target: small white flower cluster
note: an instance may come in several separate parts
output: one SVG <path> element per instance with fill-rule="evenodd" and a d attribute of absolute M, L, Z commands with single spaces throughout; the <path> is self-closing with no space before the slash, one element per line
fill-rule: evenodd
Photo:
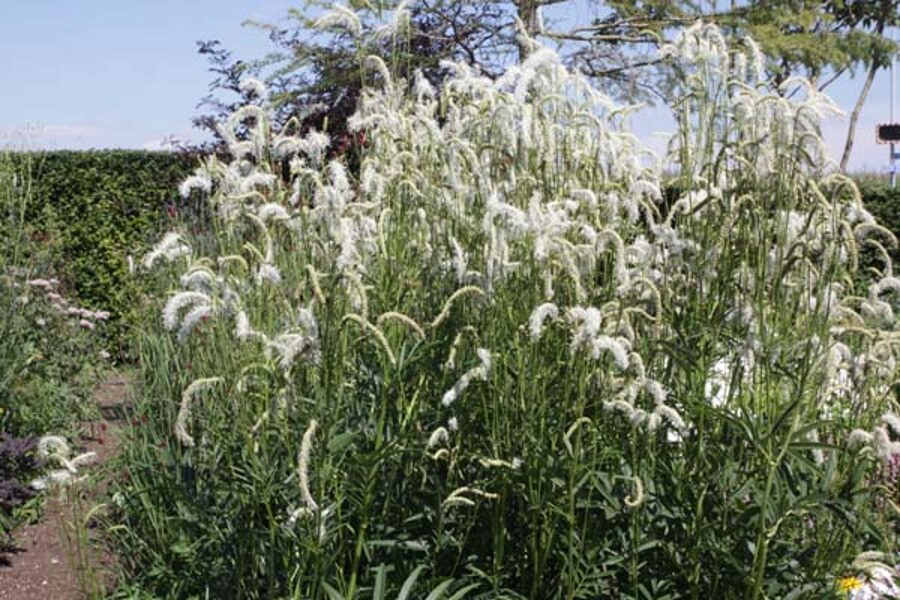
<path fill-rule="evenodd" d="M 609 353 L 613 358 L 615 364 L 619 370 L 624 371 L 628 369 L 630 361 L 631 341 L 622 336 L 613 337 L 600 332 L 603 319 L 601 311 L 597 308 L 576 306 L 567 310 L 566 317 L 573 329 L 572 341 L 570 347 L 573 354 L 579 350 L 586 350 L 594 360 L 600 360 L 602 353 Z"/>
<path fill-rule="evenodd" d="M 854 571 L 861 573 L 861 578 L 854 577 L 853 584 L 848 591 L 850 600 L 880 600 L 900 597 L 900 573 L 896 567 L 892 567 L 886 563 L 887 556 L 883 553 L 870 551 L 862 553 L 856 557 L 851 566 Z"/>
<path fill-rule="evenodd" d="M 51 463 L 58 463 L 62 468 L 52 470 L 48 473 L 31 481 L 31 487 L 38 490 L 42 490 L 57 487 L 64 487 L 80 481 L 83 477 L 78 477 L 80 467 L 90 465 L 96 462 L 97 456 L 95 452 L 88 452 L 72 456 L 72 451 L 68 443 L 62 436 L 43 436 L 38 442 L 37 456 L 42 460 Z"/>
<path fill-rule="evenodd" d="M 611 401 L 604 401 L 603 406 L 607 411 L 620 413 L 635 427 L 643 426 L 650 432 L 656 431 L 660 426 L 667 424 L 677 434 L 675 440 L 688 431 L 687 425 L 677 410 L 666 403 L 667 393 L 664 387 L 657 381 L 645 378 L 639 378 L 627 384 L 621 392 Z M 649 396 L 653 404 L 652 409 L 645 409 L 637 405 L 637 401 L 642 392 Z"/>
<path fill-rule="evenodd" d="M 314 418 L 308 425 L 303 435 L 300 448 L 297 455 L 297 468 L 296 473 L 303 505 L 289 511 L 289 518 L 285 525 L 289 529 L 295 526 L 299 519 L 319 515 L 319 525 L 318 536 L 320 540 L 324 539 L 327 533 L 326 523 L 332 512 L 332 507 L 321 509 L 313 497 L 309 482 L 310 462 L 313 439 L 318 429 L 318 423 Z"/>
<path fill-rule="evenodd" d="M 895 436 L 900 436 L 900 418 L 892 413 L 887 413 L 882 416 L 881 424 L 876 426 L 870 431 L 856 429 L 851 432 L 848 441 L 851 448 L 863 446 L 869 447 L 882 462 L 888 463 L 894 455 L 900 454 L 900 441 L 892 440 L 890 435 L 892 431 Z"/>
<path fill-rule="evenodd" d="M 312 311 L 307 308 L 300 308 L 297 312 L 297 327 L 287 332 L 279 334 L 271 340 L 266 342 L 267 348 L 276 351 L 278 365 L 288 371 L 298 357 L 304 357 L 312 363 L 317 364 L 320 358 L 320 347 L 318 326 Z"/>
<path fill-rule="evenodd" d="M 212 183 L 208 176 L 196 174 L 189 177 L 182 182 L 179 187 L 179 192 L 183 199 L 189 198 L 192 191 L 199 190 L 204 193 L 209 194 L 212 190 Z"/>
<path fill-rule="evenodd" d="M 222 383 L 223 379 L 219 377 L 203 378 L 195 380 L 183 391 L 174 430 L 176 437 L 182 445 L 189 448 L 195 445 L 194 438 L 188 433 L 188 424 L 191 418 L 191 412 L 192 404 L 196 396 L 218 384 Z"/>
<path fill-rule="evenodd" d="M 183 256 L 189 256 L 191 252 L 191 246 L 184 242 L 182 236 L 176 232 L 168 232 L 157 244 L 154 248 L 143 257 L 142 266 L 147 269 L 151 269 L 158 260 L 163 259 L 169 262 L 172 262 Z"/>
<path fill-rule="evenodd" d="M 314 23 L 314 27 L 321 30 L 338 29 L 343 29 L 352 36 L 359 36 L 362 31 L 362 24 L 360 19 L 356 12 L 341 4 L 334 4 L 331 9 L 318 18 Z"/>
<path fill-rule="evenodd" d="M 478 380 L 483 381 L 487 381 L 490 374 L 492 363 L 492 355 L 486 348 L 477 348 L 476 353 L 480 363 L 464 373 L 454 385 L 454 386 L 443 395 L 441 402 L 445 407 L 450 407 L 470 385 L 472 381 Z"/>
<path fill-rule="evenodd" d="M 184 341 L 195 327 L 201 322 L 209 319 L 214 316 L 216 312 L 213 297 L 206 293 L 197 291 L 182 291 L 172 296 L 166 304 L 163 314 L 163 322 L 166 329 L 170 331 L 178 329 L 178 339 Z M 187 309 L 183 316 L 182 312 Z"/>

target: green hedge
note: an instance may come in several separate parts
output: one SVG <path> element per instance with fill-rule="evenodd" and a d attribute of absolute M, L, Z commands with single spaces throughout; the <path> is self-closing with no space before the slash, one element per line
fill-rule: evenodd
<path fill-rule="evenodd" d="M 82 305 L 111 312 L 113 318 L 107 330 L 114 347 L 119 342 L 124 328 L 131 318 L 136 291 L 128 272 L 127 259 L 128 254 L 138 255 L 166 229 L 172 207 L 178 207 L 177 186 L 197 165 L 196 157 L 170 153 L 121 150 L 63 151 L 19 156 L 23 164 L 30 163 L 34 185 L 28 220 L 44 237 L 51 250 L 63 283 L 76 294 Z"/>
<path fill-rule="evenodd" d="M 890 190 L 886 177 L 878 178 L 868 177 L 857 182 L 860 188 L 866 208 L 877 218 L 879 222 L 900 237 L 900 187 Z"/>

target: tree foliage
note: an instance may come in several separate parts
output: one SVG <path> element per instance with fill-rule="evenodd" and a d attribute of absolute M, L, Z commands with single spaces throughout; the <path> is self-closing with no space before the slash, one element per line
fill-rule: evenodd
<path fill-rule="evenodd" d="M 625 101 L 656 101 L 670 96 L 670 71 L 655 51 L 676 29 L 699 19 L 717 23 L 728 38 L 757 40 L 766 58 L 765 67 L 774 87 L 794 76 L 806 76 L 822 90 L 841 77 L 886 66 L 898 47 L 883 35 L 885 28 L 900 23 L 899 0 L 788 0 L 733 2 L 724 11 L 693 0 L 611 0 L 583 5 L 572 0 L 432 0 L 353 2 L 350 6 L 360 23 L 361 37 L 318 21 L 331 2 L 306 0 L 300 8 L 291 10 L 288 19 L 278 24 L 250 22 L 268 34 L 274 49 L 268 56 L 249 62 L 237 59 L 216 40 L 199 42 L 199 51 L 209 59 L 212 80 L 209 94 L 200 104 L 209 112 L 195 119 L 195 124 L 214 133 L 216 124 L 250 98 L 240 90 L 240 79 L 251 76 L 266 80 L 281 124 L 296 116 L 306 129 L 328 130 L 338 148 L 349 145 L 342 124 L 355 107 L 361 87 L 379 75 L 362 67 L 359 59 L 372 54 L 383 58 L 393 73 L 410 81 L 417 70 L 434 86 L 447 76 L 442 60 L 463 61 L 491 79 L 529 53 L 522 32 L 547 44 L 555 44 L 566 65 L 583 73 L 611 95 Z M 382 24 L 385 16 L 393 16 L 403 35 L 388 36 Z M 863 87 L 862 102 L 869 90 Z M 232 99 L 222 100 L 222 92 Z"/>

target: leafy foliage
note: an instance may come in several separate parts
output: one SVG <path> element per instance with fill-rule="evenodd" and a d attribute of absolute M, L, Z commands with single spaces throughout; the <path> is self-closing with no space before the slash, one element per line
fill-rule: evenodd
<path fill-rule="evenodd" d="M 2 554 L 9 542 L 8 535 L 15 525 L 14 510 L 34 496 L 34 492 L 23 483 L 30 475 L 36 473 L 39 465 L 35 457 L 37 438 L 33 437 L 15 438 L 4 432 L 0 436 L 0 563 L 2 563 Z"/>
<path fill-rule="evenodd" d="M 896 234 L 900 234 L 900 188 L 891 189 L 885 176 L 864 176 L 856 178 L 864 204 L 870 212 L 875 215 L 882 224 Z"/>
<path fill-rule="evenodd" d="M 30 156 L 0 154 L 0 315 L 0 430 L 16 436 L 68 431 L 87 415 L 89 394 L 99 368 L 104 362 L 95 332 L 110 316 L 104 312 L 85 309 L 65 297 L 66 291 L 55 276 L 54 259 L 57 251 L 46 232 L 34 226 L 27 215 L 36 199 Z"/>

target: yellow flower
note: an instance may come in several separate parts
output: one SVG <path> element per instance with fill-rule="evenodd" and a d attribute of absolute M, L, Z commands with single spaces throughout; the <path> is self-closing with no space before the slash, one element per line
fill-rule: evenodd
<path fill-rule="evenodd" d="M 837 584 L 838 590 L 841 592 L 850 592 L 861 588 L 863 585 L 862 581 L 857 576 L 846 576 L 838 579 Z"/>

